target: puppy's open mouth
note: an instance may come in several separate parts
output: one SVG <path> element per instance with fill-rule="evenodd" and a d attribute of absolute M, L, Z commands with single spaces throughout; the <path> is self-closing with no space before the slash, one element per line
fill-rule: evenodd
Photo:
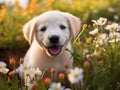
<path fill-rule="evenodd" d="M 48 47 L 48 51 L 51 55 L 55 56 L 59 54 L 61 51 L 62 47 L 60 46 L 50 46 L 52 47 Z"/>

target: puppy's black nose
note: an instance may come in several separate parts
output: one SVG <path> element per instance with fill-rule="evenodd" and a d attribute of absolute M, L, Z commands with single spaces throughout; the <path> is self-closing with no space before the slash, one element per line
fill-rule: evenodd
<path fill-rule="evenodd" d="M 59 39 L 59 36 L 55 35 L 54 35 L 49 38 L 49 39 L 51 43 L 58 43 Z"/>

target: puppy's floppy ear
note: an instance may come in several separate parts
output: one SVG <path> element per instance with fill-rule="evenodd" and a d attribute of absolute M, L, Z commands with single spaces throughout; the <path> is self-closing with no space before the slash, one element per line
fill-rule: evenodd
<path fill-rule="evenodd" d="M 36 28 L 37 17 L 34 18 L 28 22 L 23 26 L 23 32 L 26 40 L 27 40 L 31 45 L 34 38 L 34 32 Z"/>
<path fill-rule="evenodd" d="M 76 17 L 68 13 L 63 13 L 63 15 L 65 15 L 67 17 L 71 31 L 72 38 L 76 38 L 80 31 L 81 22 L 80 22 L 79 18 Z"/>

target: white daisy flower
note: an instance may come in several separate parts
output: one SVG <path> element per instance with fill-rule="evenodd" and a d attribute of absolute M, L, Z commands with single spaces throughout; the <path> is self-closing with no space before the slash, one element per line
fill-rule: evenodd
<path fill-rule="evenodd" d="M 56 82 L 52 83 L 49 89 L 47 90 L 64 90 L 64 87 L 60 85 L 62 84 L 58 82 L 59 83 L 54 83 Z"/>
<path fill-rule="evenodd" d="M 71 90 L 73 89 L 67 88 L 64 90 Z"/>
<path fill-rule="evenodd" d="M 107 11 L 111 12 L 115 12 L 116 10 L 113 8 L 111 7 L 107 9 L 109 10 Z"/>
<path fill-rule="evenodd" d="M 83 51 L 83 55 L 85 55 L 90 52 L 89 51 L 88 49 L 84 49 Z"/>
<path fill-rule="evenodd" d="M 119 20 L 119 16 L 118 15 L 114 15 L 114 18 L 115 20 Z"/>
<path fill-rule="evenodd" d="M 100 44 L 98 45 L 103 45 L 107 44 L 107 39 L 108 41 L 107 34 L 105 33 L 101 34 L 98 36 L 97 44 L 98 43 Z"/>
<path fill-rule="evenodd" d="M 24 72 L 25 85 L 28 86 L 31 84 L 31 81 L 36 80 L 38 80 L 42 74 L 42 72 L 38 69 L 40 68 L 31 68 L 29 69 Z"/>
<path fill-rule="evenodd" d="M 120 41 L 120 39 L 113 39 L 108 41 L 110 43 L 112 43 Z"/>
<path fill-rule="evenodd" d="M 0 62 L 0 68 L 2 68 L 6 67 L 6 63 L 2 62 Z"/>
<path fill-rule="evenodd" d="M 75 69 L 71 69 L 69 75 L 68 73 L 68 78 L 69 80 L 72 84 L 77 83 L 83 79 L 83 69 L 76 67 Z"/>
<path fill-rule="evenodd" d="M 1 72 L 4 74 L 7 74 L 9 71 L 9 69 L 7 68 L 3 68 Z"/>
<path fill-rule="evenodd" d="M 102 45 L 107 46 L 108 44 L 108 40 L 109 38 L 106 33 L 101 33 L 103 34 L 100 34 L 96 37 L 94 38 L 93 43 L 94 46 L 97 47 L 104 46 Z"/>
<path fill-rule="evenodd" d="M 34 73 L 34 77 L 41 76 L 42 74 L 41 70 L 38 68 L 37 67 Z"/>
<path fill-rule="evenodd" d="M 24 76 L 25 86 L 30 86 L 31 82 L 30 78 L 30 74 L 29 71 L 26 71 L 24 74 Z"/>
<path fill-rule="evenodd" d="M 99 39 L 100 38 L 103 40 L 107 38 L 107 34 L 105 33 L 103 33 L 99 35 Z"/>
<path fill-rule="evenodd" d="M 116 37 L 116 39 L 120 39 L 120 33 L 114 32 L 115 33 L 110 33 L 109 36 L 110 39 L 112 39 Z"/>
<path fill-rule="evenodd" d="M 120 31 L 120 24 L 117 28 L 117 31 Z"/>
<path fill-rule="evenodd" d="M 110 38 L 109 42 L 112 43 L 120 41 L 120 33 L 116 32 L 112 33 L 109 34 L 109 40 Z"/>
<path fill-rule="evenodd" d="M 20 64 L 19 68 L 17 68 L 17 69 L 13 71 L 13 73 L 17 73 L 15 72 L 19 73 L 20 77 L 23 77 L 24 76 L 24 72 L 28 71 L 28 70 L 31 68 L 24 65 L 25 64 Z"/>
<path fill-rule="evenodd" d="M 108 25 L 104 28 L 110 31 L 112 31 L 115 30 L 113 31 L 117 30 L 119 25 L 117 24 L 119 23 L 113 23 L 110 25 Z"/>
<path fill-rule="evenodd" d="M 98 28 L 94 29 L 94 30 L 89 32 L 89 34 L 94 35 L 98 33 Z"/>
<path fill-rule="evenodd" d="M 102 26 L 106 24 L 107 20 L 107 18 L 103 18 L 101 17 L 97 20 L 92 20 L 92 22 L 93 22 L 97 25 Z"/>
<path fill-rule="evenodd" d="M 4 74 L 8 74 L 7 73 L 9 70 L 10 69 L 6 68 L 6 63 L 2 62 L 0 62 L 0 72 Z"/>

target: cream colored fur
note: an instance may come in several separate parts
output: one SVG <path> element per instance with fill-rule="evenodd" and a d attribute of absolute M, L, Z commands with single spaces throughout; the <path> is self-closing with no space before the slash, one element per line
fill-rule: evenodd
<path fill-rule="evenodd" d="M 71 43 L 71 39 L 73 39 L 79 34 L 80 28 L 80 20 L 76 17 L 70 14 L 62 12 L 56 11 L 49 11 L 45 13 L 44 13 L 39 16 L 36 17 L 31 20 L 26 24 L 24 25 L 23 30 L 24 35 L 26 39 L 30 43 L 30 47 L 26 54 L 24 58 L 24 63 L 22 63 L 26 66 L 34 68 L 39 68 L 40 70 L 44 70 L 46 67 L 48 71 L 49 70 L 54 67 L 55 68 L 57 69 L 57 72 L 63 72 L 65 71 L 64 62 L 66 62 L 68 63 L 70 68 L 72 68 L 73 64 L 73 60 L 70 52 L 65 49 L 70 49 L 68 50 L 72 51 Z M 48 36 L 54 35 L 52 34 L 57 35 L 60 37 L 59 45 L 62 45 L 62 49 L 59 55 L 54 56 L 50 55 L 45 46 L 49 46 L 50 42 L 49 43 Z M 45 25 L 47 26 L 47 30 L 45 32 L 41 32 L 40 29 Z M 66 26 L 65 30 L 61 30 L 59 27 L 59 25 L 64 25 Z M 16 70 L 20 73 L 20 67 Z"/>

